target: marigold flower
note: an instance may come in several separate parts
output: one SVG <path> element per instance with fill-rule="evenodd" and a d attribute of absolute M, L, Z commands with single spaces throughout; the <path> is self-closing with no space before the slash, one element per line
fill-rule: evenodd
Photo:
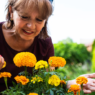
<path fill-rule="evenodd" d="M 49 78 L 48 83 L 52 85 L 57 86 L 60 84 L 60 79 L 57 75 L 53 75 Z"/>
<path fill-rule="evenodd" d="M 29 52 L 21 52 L 17 54 L 16 54 L 14 58 L 13 57 L 14 64 L 18 67 L 24 66 L 29 67 L 34 67 L 36 63 L 37 60 L 36 59 L 35 55 Z"/>
<path fill-rule="evenodd" d="M 80 95 L 80 90 L 80 86 L 76 84 L 73 84 L 73 86 L 72 84 L 68 90 L 68 92 L 73 92 L 75 94 L 73 95 L 77 95 L 77 92 L 79 92 L 79 94 L 78 95 Z"/>
<path fill-rule="evenodd" d="M 9 77 L 10 78 L 11 77 L 11 73 L 7 72 L 1 72 L 0 74 L 0 78 L 5 77 Z"/>
<path fill-rule="evenodd" d="M 37 76 L 36 77 L 32 77 L 31 81 L 34 85 L 36 82 L 43 82 L 43 79 L 41 77 Z"/>
<path fill-rule="evenodd" d="M 66 84 L 65 80 L 60 80 L 60 84 Z"/>
<path fill-rule="evenodd" d="M 83 76 L 78 76 L 80 77 L 76 78 L 76 83 L 79 84 L 86 84 L 88 82 L 87 78 Z"/>
<path fill-rule="evenodd" d="M 64 58 L 60 57 L 53 56 L 49 58 L 48 61 L 49 65 L 52 67 L 62 67 L 66 64 L 66 60 Z"/>
<path fill-rule="evenodd" d="M 6 61 L 4 61 L 4 64 L 2 68 L 5 68 L 6 66 Z"/>
<path fill-rule="evenodd" d="M 39 95 L 36 93 L 30 93 L 27 95 Z"/>
<path fill-rule="evenodd" d="M 18 74 L 14 79 L 18 82 L 16 83 L 21 83 L 22 85 L 26 85 L 29 81 L 29 79 L 24 76 L 20 75 L 22 76 L 18 76 Z"/>
<path fill-rule="evenodd" d="M 39 61 L 35 64 L 35 69 L 38 70 L 36 69 L 47 68 L 48 66 L 48 65 L 47 61 L 41 60 Z"/>

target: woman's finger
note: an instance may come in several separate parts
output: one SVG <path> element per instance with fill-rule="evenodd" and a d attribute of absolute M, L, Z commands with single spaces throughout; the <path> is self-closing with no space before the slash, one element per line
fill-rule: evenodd
<path fill-rule="evenodd" d="M 1 70 L 4 64 L 4 59 L 1 55 L 0 58 L 0 68 Z"/>
<path fill-rule="evenodd" d="M 83 76 L 89 78 L 95 78 L 95 73 L 90 73 L 92 74 L 84 74 L 80 76 Z"/>
<path fill-rule="evenodd" d="M 90 94 L 91 92 L 91 90 L 83 89 L 84 93 L 86 94 Z"/>

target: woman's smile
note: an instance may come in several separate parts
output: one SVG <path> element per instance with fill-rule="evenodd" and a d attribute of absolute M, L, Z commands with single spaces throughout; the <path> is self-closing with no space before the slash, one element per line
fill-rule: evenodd
<path fill-rule="evenodd" d="M 27 31 L 23 29 L 23 32 L 28 35 L 30 35 L 34 33 L 33 31 Z"/>

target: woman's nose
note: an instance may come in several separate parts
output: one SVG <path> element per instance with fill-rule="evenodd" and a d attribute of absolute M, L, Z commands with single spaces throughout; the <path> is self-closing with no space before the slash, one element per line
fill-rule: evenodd
<path fill-rule="evenodd" d="M 31 23 L 27 23 L 27 26 L 30 27 L 32 26 Z"/>
<path fill-rule="evenodd" d="M 33 23 L 27 23 L 27 27 L 33 29 L 35 29 L 35 24 Z"/>

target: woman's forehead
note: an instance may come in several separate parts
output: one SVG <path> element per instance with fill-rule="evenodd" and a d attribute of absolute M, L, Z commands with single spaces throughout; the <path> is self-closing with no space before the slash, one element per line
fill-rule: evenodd
<path fill-rule="evenodd" d="M 43 18 L 41 17 L 40 17 L 40 13 L 36 10 L 27 10 L 29 9 L 25 10 L 24 9 L 17 11 L 20 15 L 27 16 L 31 16 L 36 17 Z"/>
<path fill-rule="evenodd" d="M 18 3 L 18 1 L 14 7 L 14 9 L 23 14 L 29 14 L 33 12 L 35 9 L 38 13 L 40 18 L 45 19 L 46 19 L 50 16 L 48 15 L 51 15 L 52 11 L 52 7 L 50 3 L 46 1 L 48 1 L 49 0 L 44 1 L 46 0 L 29 0 L 31 2 L 26 1 L 28 0 L 23 0 L 24 1 L 20 0 L 23 2 Z"/>
<path fill-rule="evenodd" d="M 31 5 L 25 4 L 26 5 L 20 4 L 17 8 L 16 6 L 16 10 L 22 13 L 26 13 L 30 12 L 31 13 L 33 11 L 39 12 L 39 10 L 38 6 L 34 5 L 29 4 Z"/>

